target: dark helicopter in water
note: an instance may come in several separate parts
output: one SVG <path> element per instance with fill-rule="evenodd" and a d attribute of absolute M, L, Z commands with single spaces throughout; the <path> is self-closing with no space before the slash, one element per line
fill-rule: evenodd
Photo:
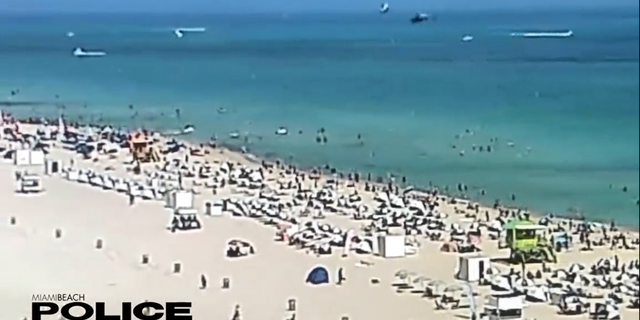
<path fill-rule="evenodd" d="M 424 13 L 416 13 L 410 20 L 411 23 L 414 24 L 430 21 L 430 20 L 434 20 L 432 16 L 428 14 Z"/>

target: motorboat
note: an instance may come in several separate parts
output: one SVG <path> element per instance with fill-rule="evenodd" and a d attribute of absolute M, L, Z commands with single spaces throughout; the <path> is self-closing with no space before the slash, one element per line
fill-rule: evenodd
<path fill-rule="evenodd" d="M 79 48 L 74 49 L 73 54 L 76 57 L 101 57 L 106 55 L 106 53 L 105 52 L 97 51 L 87 51 L 83 49 L 78 47 Z"/>
<path fill-rule="evenodd" d="M 186 33 L 199 33 L 206 32 L 206 28 L 199 27 L 197 28 L 178 28 L 174 29 L 174 33 L 178 38 L 182 38 Z"/>
<path fill-rule="evenodd" d="M 276 135 L 281 135 L 281 136 L 289 134 L 288 133 L 288 129 L 284 127 L 282 127 L 278 128 L 275 132 Z"/>

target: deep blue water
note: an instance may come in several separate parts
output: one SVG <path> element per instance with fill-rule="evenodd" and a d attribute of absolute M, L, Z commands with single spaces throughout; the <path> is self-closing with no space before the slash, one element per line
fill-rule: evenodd
<path fill-rule="evenodd" d="M 328 163 L 346 169 L 405 175 L 416 185 L 466 183 L 474 189 L 487 189 L 486 202 L 516 194 L 518 203 L 542 211 L 565 213 L 569 207 L 581 209 L 587 217 L 605 219 L 613 217 L 629 225 L 638 225 L 639 129 L 639 22 L 637 10 L 553 12 L 467 12 L 438 14 L 435 22 L 415 26 L 407 22 L 411 14 L 309 15 L 174 15 L 5 16 L 0 21 L 0 90 L 21 89 L 15 100 L 55 101 L 66 104 L 67 117 L 77 116 L 159 128 L 174 128 L 190 122 L 198 126 L 197 137 L 204 139 L 215 133 L 223 140 L 233 130 L 251 133 L 250 149 L 257 154 L 284 157 L 305 165 Z M 575 37 L 563 39 L 527 39 L 510 37 L 513 31 L 573 30 Z M 70 53 L 76 46 L 107 51 L 107 57 L 96 59 L 75 59 Z M 208 32 L 177 38 L 171 33 L 174 27 L 206 27 Z M 56 114 L 55 106 L 14 109 L 21 114 Z M 324 126 L 330 142 L 326 145 L 315 144 L 316 130 Z M 272 133 L 278 126 L 287 126 L 293 134 L 279 138 Z M 493 145 L 492 153 L 473 151 L 473 145 Z M 128 105 L 133 103 L 138 116 L 133 120 Z M 460 40 L 467 33 L 475 38 L 471 43 Z M 362 133 L 364 147 L 357 144 L 356 133 Z M 174 108 L 182 109 L 181 120 L 174 117 Z M 229 111 L 222 116 L 215 111 L 221 106 Z"/>

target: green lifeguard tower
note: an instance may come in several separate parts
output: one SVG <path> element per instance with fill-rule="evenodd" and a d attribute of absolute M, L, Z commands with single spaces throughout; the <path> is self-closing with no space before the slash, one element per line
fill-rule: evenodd
<path fill-rule="evenodd" d="M 535 222 L 529 220 L 511 219 L 504 227 L 506 245 L 510 250 L 510 262 L 515 263 L 522 264 L 540 262 L 551 262 L 555 263 L 557 259 L 552 247 L 542 233 L 547 230 L 546 226 L 536 224 Z"/>

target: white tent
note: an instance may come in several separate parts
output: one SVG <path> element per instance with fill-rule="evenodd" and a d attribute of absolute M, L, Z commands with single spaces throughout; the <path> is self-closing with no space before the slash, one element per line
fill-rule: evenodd
<path fill-rule="evenodd" d="M 403 257 L 406 255 L 405 250 L 405 235 L 379 235 L 377 240 L 378 240 L 379 255 L 384 258 L 392 258 Z"/>
<path fill-rule="evenodd" d="M 194 195 L 192 192 L 184 190 L 174 190 L 166 194 L 166 207 L 173 209 L 186 208 L 194 208 Z"/>
<path fill-rule="evenodd" d="M 59 161 L 55 160 L 46 160 L 44 166 L 46 175 L 52 175 L 57 173 L 60 172 L 61 166 Z"/>
<path fill-rule="evenodd" d="M 19 166 L 26 166 L 30 165 L 30 150 L 26 149 L 20 149 L 15 151 L 13 155 L 14 165 Z"/>
<path fill-rule="evenodd" d="M 209 201 L 205 202 L 205 215 L 208 216 L 221 216 L 223 215 L 224 207 L 224 201 L 221 200 L 213 202 L 209 202 Z"/>
<path fill-rule="evenodd" d="M 487 270 L 489 270 L 491 266 L 491 262 L 489 257 L 480 255 L 474 255 L 463 255 L 459 256 L 458 264 L 455 275 L 456 279 L 461 280 L 468 282 L 477 282 L 483 279 L 487 276 Z"/>
<path fill-rule="evenodd" d="M 505 320 L 507 319 L 512 320 L 523 319 L 522 313 L 523 305 L 524 304 L 521 296 L 514 294 L 504 294 L 500 295 L 491 295 L 485 305 L 485 314 L 487 314 L 489 320 Z"/>

